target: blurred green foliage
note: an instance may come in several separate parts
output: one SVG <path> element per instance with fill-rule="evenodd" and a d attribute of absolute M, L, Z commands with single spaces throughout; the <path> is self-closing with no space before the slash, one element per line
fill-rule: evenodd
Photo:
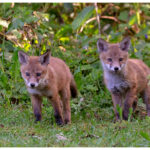
<path fill-rule="evenodd" d="M 142 59 L 150 66 L 150 43 L 149 45 L 150 37 L 150 4 L 134 3 L 98 3 L 98 12 L 100 19 L 101 35 L 99 35 L 98 27 L 98 23 L 96 19 L 96 12 L 95 5 L 91 3 L 90 4 L 86 3 L 1 3 L 0 6 L 0 78 L 0 104 L 7 104 L 19 102 L 24 103 L 28 102 L 30 98 L 26 90 L 23 79 L 21 78 L 17 53 L 19 50 L 23 50 L 31 55 L 40 55 L 50 48 L 53 56 L 63 59 L 69 66 L 75 78 L 79 92 L 79 98 L 71 101 L 72 111 L 77 112 L 89 110 L 96 111 L 102 107 L 112 107 L 111 97 L 109 93 L 106 89 L 103 82 L 103 75 L 98 56 L 96 44 L 97 40 L 100 36 L 109 42 L 118 42 L 125 36 L 131 36 L 131 40 L 132 44 L 130 53 L 131 57 Z"/>

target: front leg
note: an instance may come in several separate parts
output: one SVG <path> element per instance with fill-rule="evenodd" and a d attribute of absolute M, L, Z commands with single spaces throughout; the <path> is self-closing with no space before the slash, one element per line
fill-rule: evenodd
<path fill-rule="evenodd" d="M 124 120 L 128 120 L 129 109 L 131 108 L 136 109 L 134 108 L 135 106 L 136 108 L 135 103 L 137 103 L 137 97 L 135 89 L 131 89 L 127 92 L 124 104 L 123 114 L 123 118 Z"/>
<path fill-rule="evenodd" d="M 36 120 L 34 121 L 40 121 L 42 117 L 41 112 L 41 108 L 42 110 L 41 106 L 42 102 L 42 98 L 40 96 L 36 95 L 31 95 L 32 106 L 33 110 Z"/>
<path fill-rule="evenodd" d="M 51 102 L 54 109 L 54 114 L 56 122 L 58 125 L 63 125 L 64 123 L 62 113 L 62 109 L 60 100 L 59 95 L 55 95 L 57 96 L 52 96 L 54 97 L 50 98 L 49 99 Z"/>
<path fill-rule="evenodd" d="M 116 121 L 120 119 L 119 112 L 117 110 L 117 106 L 118 104 L 120 108 L 122 104 L 122 96 L 118 94 L 111 93 L 112 97 L 113 104 L 114 106 L 114 110 L 116 118 Z"/>

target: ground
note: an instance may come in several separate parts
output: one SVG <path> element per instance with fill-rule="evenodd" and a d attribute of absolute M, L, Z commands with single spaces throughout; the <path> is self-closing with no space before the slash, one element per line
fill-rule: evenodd
<path fill-rule="evenodd" d="M 107 108 L 101 109 L 97 113 L 89 112 L 87 114 L 83 113 L 72 113 L 72 124 L 61 127 L 56 125 L 53 115 L 52 107 L 50 105 L 46 106 L 43 106 L 43 118 L 41 122 L 35 123 L 34 121 L 34 117 L 32 112 L 32 108 L 29 101 L 29 104 L 22 104 L 9 106 L 7 105 L 0 106 L 0 147 L 141 147 L 145 147 L 150 146 L 150 137 L 149 139 L 150 131 L 150 118 L 146 117 L 141 118 L 139 114 L 130 121 L 125 121 L 114 123 L 112 118 L 113 112 Z"/>

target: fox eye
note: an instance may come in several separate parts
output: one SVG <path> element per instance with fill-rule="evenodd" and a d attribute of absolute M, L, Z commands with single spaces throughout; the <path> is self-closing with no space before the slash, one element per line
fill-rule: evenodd
<path fill-rule="evenodd" d="M 107 58 L 108 62 L 112 62 L 112 58 L 108 58 L 108 60 Z"/>
<path fill-rule="evenodd" d="M 119 61 L 123 61 L 123 58 L 119 58 Z"/>
<path fill-rule="evenodd" d="M 26 72 L 26 76 L 30 76 L 30 73 L 28 72 Z"/>
<path fill-rule="evenodd" d="M 41 76 L 41 73 L 36 73 L 37 76 Z"/>

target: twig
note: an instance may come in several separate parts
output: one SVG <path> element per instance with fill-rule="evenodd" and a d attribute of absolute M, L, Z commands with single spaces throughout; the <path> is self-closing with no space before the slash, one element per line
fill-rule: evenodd
<path fill-rule="evenodd" d="M 112 16 L 101 16 L 100 18 L 113 20 L 116 22 L 118 22 L 120 21 L 116 18 Z"/>
<path fill-rule="evenodd" d="M 91 18 L 84 23 L 79 32 L 80 33 L 81 33 L 87 24 L 97 19 L 97 17 L 92 17 L 94 18 Z M 116 18 L 112 16 L 98 16 L 98 17 L 100 21 L 100 18 L 104 19 L 108 19 L 113 20 L 116 22 L 118 22 L 120 21 Z M 100 25 L 97 26 L 99 26 L 99 34 L 100 32 Z M 100 22 L 98 23 L 100 24 Z"/>
<path fill-rule="evenodd" d="M 1 32 L 0 31 L 0 35 L 4 36 L 5 37 L 7 36 L 3 33 Z"/>
<path fill-rule="evenodd" d="M 96 12 L 96 16 L 98 24 L 99 34 L 100 35 L 101 35 L 100 28 L 100 17 L 99 19 L 100 15 L 98 13 L 98 8 L 97 3 L 94 3 Z"/>
<path fill-rule="evenodd" d="M 145 15 L 143 15 L 144 18 L 148 20 L 150 20 L 150 17 Z"/>
<path fill-rule="evenodd" d="M 92 17 L 94 18 L 91 18 L 85 22 L 81 28 L 79 33 L 81 33 L 86 25 L 91 22 L 97 19 L 95 18 L 97 17 Z"/>

